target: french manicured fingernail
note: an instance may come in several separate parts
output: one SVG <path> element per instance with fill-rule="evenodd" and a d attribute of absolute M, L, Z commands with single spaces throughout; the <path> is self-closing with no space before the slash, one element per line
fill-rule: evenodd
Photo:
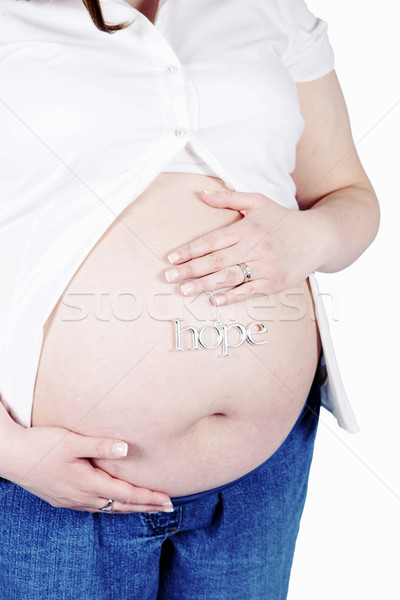
<path fill-rule="evenodd" d="M 126 457 L 128 452 L 128 447 L 127 443 L 123 442 L 124 443 L 115 443 L 112 448 L 112 454 L 116 457 Z"/>
<path fill-rule="evenodd" d="M 217 193 L 217 192 L 211 190 L 207 190 L 203 189 L 202 191 L 207 195 L 213 195 Z"/>
<path fill-rule="evenodd" d="M 174 252 L 170 254 L 169 253 L 168 258 L 169 262 L 173 264 L 177 262 L 178 261 L 180 257 L 179 253 L 175 252 Z"/>
<path fill-rule="evenodd" d="M 170 502 L 165 502 L 161 503 L 161 506 L 172 507 L 172 503 Z"/>
<path fill-rule="evenodd" d="M 215 304 L 219 306 L 225 303 L 225 299 L 224 296 L 220 295 L 215 295 L 214 298 Z"/>
<path fill-rule="evenodd" d="M 178 270 L 174 269 L 172 269 L 167 271 L 166 270 L 165 274 L 167 281 L 171 282 L 179 278 L 179 275 Z"/>
<path fill-rule="evenodd" d="M 184 295 L 187 295 L 193 293 L 195 288 L 193 284 L 191 283 L 185 283 L 181 285 L 181 288 Z"/>
<path fill-rule="evenodd" d="M 163 509 L 162 513 L 163 512 L 170 513 L 174 512 L 174 508 L 173 507 L 171 508 Z"/>

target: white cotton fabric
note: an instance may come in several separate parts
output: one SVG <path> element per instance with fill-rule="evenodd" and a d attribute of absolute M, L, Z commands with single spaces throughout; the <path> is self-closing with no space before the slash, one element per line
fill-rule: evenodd
<path fill-rule="evenodd" d="M 0 390 L 3 402 L 20 424 L 30 427 L 34 385 L 43 337 L 43 326 L 69 281 L 100 237 L 122 211 L 141 194 L 162 171 L 177 170 L 214 174 L 236 191 L 262 193 L 281 205 L 296 209 L 295 186 L 290 174 L 294 170 L 296 145 L 304 128 L 295 82 L 313 80 L 333 70 L 334 60 L 325 22 L 315 17 L 302 0 L 161 0 L 154 26 L 146 17 L 123 0 L 101 0 L 106 23 L 132 22 L 128 28 L 109 34 L 97 30 L 81 0 L 0 0 L 0 284 Z M 323 387 L 323 405 L 335 415 L 340 426 L 352 432 L 358 428 L 341 380 L 329 332 L 328 322 L 313 274 L 311 281 L 329 379 Z"/>

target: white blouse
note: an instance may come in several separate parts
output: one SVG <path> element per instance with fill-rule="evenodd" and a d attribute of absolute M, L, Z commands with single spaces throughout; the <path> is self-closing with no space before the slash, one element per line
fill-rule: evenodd
<path fill-rule="evenodd" d="M 295 83 L 319 78 L 333 69 L 334 60 L 325 22 L 315 17 L 302 0 L 161 0 L 154 26 L 144 15 L 123 0 L 101 0 L 106 23 L 132 22 L 126 29 L 110 34 L 97 30 L 81 0 L 0 0 L 0 337 L 0 391 L 2 400 L 17 422 L 30 427 L 34 385 L 43 339 L 43 326 L 72 277 L 100 237 L 122 211 L 140 195 L 161 172 L 177 169 L 214 174 L 236 191 L 262 193 L 283 206 L 298 209 L 295 185 L 290 174 L 295 168 L 295 148 L 304 127 Z M 332 345 L 327 318 L 314 274 L 310 277 L 328 376 L 322 388 L 322 403 L 345 429 L 354 433 L 358 427 L 343 386 Z"/>

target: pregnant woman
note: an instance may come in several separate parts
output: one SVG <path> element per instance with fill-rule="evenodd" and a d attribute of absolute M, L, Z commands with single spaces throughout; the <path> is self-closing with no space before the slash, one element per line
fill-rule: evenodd
<path fill-rule="evenodd" d="M 336 77 L 326 24 L 309 11 L 303 0 L 159 0 L 29 0 L 0 0 L 1 251 L 0 371 L 0 582 L 3 599 L 88 599 L 278 600 L 286 598 L 295 543 L 304 502 L 320 403 L 350 432 L 358 428 L 342 385 L 314 272 L 335 272 L 351 264 L 375 238 L 379 220 L 378 201 L 354 149 L 345 103 Z"/>

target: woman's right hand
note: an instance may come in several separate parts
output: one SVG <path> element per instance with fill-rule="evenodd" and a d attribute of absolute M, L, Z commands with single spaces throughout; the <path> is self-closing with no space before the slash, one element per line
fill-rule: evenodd
<path fill-rule="evenodd" d="M 172 506 L 168 495 L 135 486 L 127 482 L 115 478 L 92 465 L 89 458 L 119 459 L 124 456 L 125 442 L 108 438 L 98 438 L 80 435 L 60 427 L 37 427 L 25 428 L 17 426 L 8 431 L 8 453 L 7 469 L 3 468 L 1 475 L 54 506 L 90 512 L 99 512 L 109 498 L 114 500 L 112 513 L 122 513 L 164 511 L 171 512 Z"/>

